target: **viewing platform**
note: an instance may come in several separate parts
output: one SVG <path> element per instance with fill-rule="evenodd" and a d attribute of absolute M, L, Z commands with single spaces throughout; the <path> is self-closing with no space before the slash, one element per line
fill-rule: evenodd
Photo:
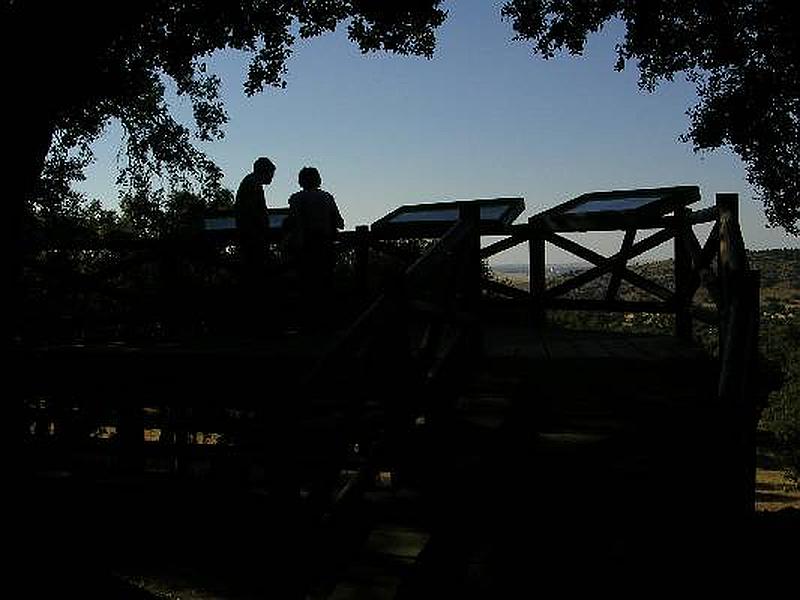
<path fill-rule="evenodd" d="M 753 505 L 755 354 L 758 331 L 758 277 L 747 265 L 733 196 L 720 194 L 715 205 L 692 213 L 686 206 L 701 199 L 695 187 L 591 193 L 514 225 L 524 206 L 519 198 L 404 206 L 371 226 L 343 234 L 339 246 L 351 269 L 346 311 L 320 329 L 282 325 L 248 335 L 196 335 L 179 339 L 41 343 L 21 347 L 13 364 L 16 379 L 24 383 L 24 513 L 37 538 L 51 540 L 42 563 L 74 570 L 76 580 L 107 572 L 165 590 L 190 585 L 211 597 L 269 597 L 288 589 L 299 598 L 507 597 L 546 583 L 587 592 L 648 576 L 689 583 L 698 572 L 712 579 L 716 564 L 734 564 Z M 614 311 L 672 315 L 672 335 L 580 330 L 552 319 L 554 311 Z M 482 276 L 481 260 L 519 244 L 528 245 L 531 274 L 527 291 Z M 674 285 L 653 281 L 628 268 L 629 260 L 667 241 L 674 243 Z M 594 266 L 556 283 L 545 280 L 545 243 L 557 245 Z M 595 230 L 625 232 L 620 250 L 607 258 L 560 234 Z M 693 338 L 693 323 L 703 318 L 716 331 L 714 356 Z M 577 297 L 573 292 L 602 276 L 609 276 L 602 298 Z M 640 303 L 618 298 L 623 280 L 651 295 Z M 104 541 L 71 557 L 67 549 L 76 535 Z M 692 303 L 701 284 L 716 303 L 713 310 Z M 414 254 L 396 240 L 430 240 Z M 701 244 L 691 228 L 710 222 L 708 238 Z M 226 244 L 224 228 L 215 228 L 216 243 Z M 502 238 L 482 247 L 481 235 Z M 391 254 L 401 268 L 378 259 Z"/>

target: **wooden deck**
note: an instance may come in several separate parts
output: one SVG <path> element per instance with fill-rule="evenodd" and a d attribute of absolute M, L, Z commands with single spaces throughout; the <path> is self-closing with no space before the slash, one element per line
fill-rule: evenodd
<path fill-rule="evenodd" d="M 421 561 L 420 577 L 409 584 L 406 597 L 436 597 L 446 593 L 469 597 L 513 597 L 515 591 L 546 584 L 581 591 L 621 589 L 635 578 L 647 576 L 687 581 L 699 571 L 697 559 L 716 544 L 716 508 L 713 404 L 715 381 L 709 359 L 701 350 L 673 338 L 617 335 L 555 330 L 533 337 L 502 327 L 486 330 L 487 362 L 472 386 L 459 398 L 460 420 L 448 444 L 453 476 L 442 488 L 441 520 Z"/>
<path fill-rule="evenodd" d="M 341 242 L 354 251 L 353 321 L 340 331 L 313 334 L 289 332 L 154 344 L 61 345 L 18 351 L 11 371 L 22 392 L 22 482 L 15 514 L 27 527 L 9 545 L 27 557 L 33 583 L 63 596 L 112 595 L 92 584 L 112 572 L 157 584 L 183 577 L 208 597 L 397 598 L 514 598 L 549 590 L 589 592 L 668 588 L 683 591 L 702 583 L 734 590 L 751 559 L 746 531 L 752 511 L 759 280 L 746 261 L 735 196 L 719 194 L 714 208 L 693 213 L 680 206 L 654 220 L 638 213 L 576 225 L 532 217 L 527 224 L 503 226 L 507 238 L 481 248 L 481 235 L 488 235 L 477 202 L 459 202 L 457 220 L 442 225 L 439 239 L 370 288 L 370 257 L 389 248 L 380 234 L 363 228 Z M 547 325 L 547 311 L 566 309 L 674 314 L 676 338 L 559 330 Z M 522 243 L 529 247 L 530 279 L 527 292 L 482 278 L 480 259 Z M 688 343 L 697 311 L 691 302 L 699 286 L 706 285 L 718 309 L 705 317 L 718 328 L 719 363 Z M 674 285 L 670 288 L 632 272 L 627 261 L 667 241 L 674 243 Z M 548 288 L 544 244 L 558 245 L 595 266 Z M 606 258 L 556 232 L 594 229 L 626 232 L 620 251 Z M 568 294 L 608 272 L 612 277 L 602 299 L 571 298 Z M 617 297 L 623 278 L 656 299 L 632 302 Z M 702 245 L 691 227 L 713 221 L 713 228 Z M 171 318 L 155 311 L 141 315 L 144 323 Z M 636 242 L 639 230 L 660 229 Z M 75 584 L 60 586 L 59 574 Z"/>
<path fill-rule="evenodd" d="M 675 338 L 556 330 L 534 333 L 528 328 L 499 323 L 484 328 L 484 357 L 458 374 L 459 387 L 445 401 L 448 418 L 435 424 L 422 421 L 377 466 L 378 470 L 328 523 L 309 525 L 303 502 L 291 508 L 258 486 L 228 488 L 220 481 L 201 482 L 148 476 L 77 485 L 69 474 L 36 478 L 34 497 L 61 498 L 61 504 L 96 522 L 91 529 L 98 535 L 121 514 L 126 514 L 123 526 L 113 535 L 119 564 L 107 564 L 118 572 L 142 576 L 150 572 L 152 586 L 167 585 L 170 566 L 196 576 L 196 586 L 230 585 L 231 577 L 249 590 L 264 594 L 314 573 L 313 598 L 505 597 L 535 581 L 585 588 L 590 580 L 573 578 L 576 572 L 609 583 L 628 580 L 632 573 L 676 577 L 690 576 L 704 551 L 718 551 L 716 517 L 714 425 L 715 367 L 702 350 Z M 193 380 L 186 405 L 228 404 L 236 393 L 246 407 L 270 402 L 270 389 L 291 389 L 336 337 L 289 334 L 268 341 L 241 345 L 65 347 L 29 354 L 34 364 L 52 374 L 41 386 L 105 396 L 116 393 L 131 398 L 157 386 L 163 396 Z M 208 573 L 220 571 L 217 583 L 209 583 Z M 278 420 L 282 411 L 268 411 Z"/>

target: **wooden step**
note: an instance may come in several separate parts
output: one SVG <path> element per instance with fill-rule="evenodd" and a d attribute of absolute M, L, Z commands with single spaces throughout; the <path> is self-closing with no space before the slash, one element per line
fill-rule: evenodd
<path fill-rule="evenodd" d="M 430 539 L 430 534 L 423 530 L 393 523 L 380 523 L 371 530 L 361 550 L 354 561 L 348 567 L 331 594 L 327 596 L 327 600 L 366 599 L 394 599 L 401 584 L 411 573 L 418 556 Z"/>

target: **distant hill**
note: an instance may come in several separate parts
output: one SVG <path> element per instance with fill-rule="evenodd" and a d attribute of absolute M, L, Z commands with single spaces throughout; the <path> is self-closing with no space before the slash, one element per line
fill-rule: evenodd
<path fill-rule="evenodd" d="M 766 311 L 784 310 L 800 311 L 800 249 L 771 249 L 748 252 L 751 267 L 760 271 L 761 275 L 762 303 Z M 631 269 L 653 280 L 670 289 L 674 289 L 673 268 L 673 259 L 631 265 Z M 528 289 L 528 264 L 513 264 L 511 265 L 496 265 L 491 268 L 499 279 L 522 289 Z M 584 264 L 548 265 L 548 279 L 552 284 L 588 267 Z M 575 291 L 571 296 L 587 298 L 601 297 L 605 290 L 609 275 L 598 279 Z M 620 288 L 620 297 L 624 299 L 637 300 L 648 298 L 647 294 L 623 282 Z M 696 300 L 701 303 L 708 300 L 701 290 Z"/>
<path fill-rule="evenodd" d="M 748 253 L 750 258 L 752 267 L 759 270 L 761 274 L 762 300 L 785 301 L 800 308 L 800 249 L 786 249 L 784 250 L 767 250 Z"/>
<path fill-rule="evenodd" d="M 527 276 L 528 270 L 528 263 L 513 263 L 507 264 L 492 265 L 491 269 L 503 275 L 516 276 Z M 578 271 L 585 268 L 585 263 L 576 263 L 554 264 L 547 265 L 548 272 L 552 274 L 561 274 L 574 271 Z"/>

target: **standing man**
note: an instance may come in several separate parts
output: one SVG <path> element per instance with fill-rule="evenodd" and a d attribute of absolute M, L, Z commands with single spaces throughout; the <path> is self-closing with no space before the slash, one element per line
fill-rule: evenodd
<path fill-rule="evenodd" d="M 267 254 L 267 236 L 268 224 L 263 186 L 271 183 L 275 172 L 275 166 L 269 158 L 261 157 L 254 162 L 253 171 L 244 177 L 240 184 L 235 197 L 235 213 L 236 223 L 239 239 L 239 249 L 247 277 L 262 276 Z"/>
<path fill-rule="evenodd" d="M 239 315 L 245 319 L 243 323 L 246 329 L 250 329 L 255 325 L 258 329 L 264 322 L 262 315 L 266 312 L 264 288 L 267 262 L 267 236 L 269 225 L 267 214 L 267 209 L 263 187 L 271 183 L 276 169 L 271 160 L 265 157 L 260 157 L 254 163 L 252 172 L 246 175 L 241 182 L 236 193 L 234 208 L 238 240 L 238 248 L 241 260 L 243 289 L 244 295 L 242 304 L 243 312 Z"/>

